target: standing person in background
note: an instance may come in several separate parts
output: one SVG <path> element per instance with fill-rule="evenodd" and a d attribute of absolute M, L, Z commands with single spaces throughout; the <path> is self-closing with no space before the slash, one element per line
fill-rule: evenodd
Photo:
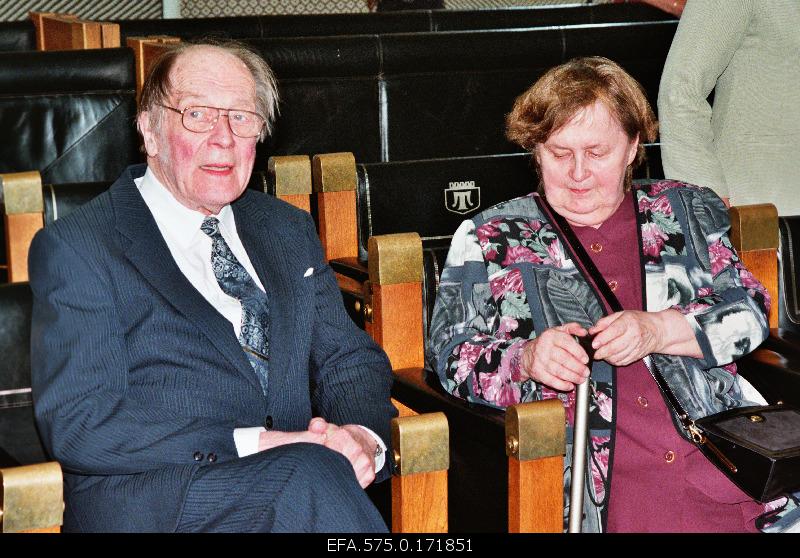
<path fill-rule="evenodd" d="M 729 204 L 774 203 L 781 215 L 800 215 L 800 198 L 796 194 L 800 178 L 796 152 L 800 146 L 800 102 L 796 99 L 800 85 L 800 3 L 795 0 L 689 0 L 686 5 L 664 67 L 658 99 L 663 164 L 666 177 L 711 187 Z M 714 91 L 713 109 L 706 98 Z"/>

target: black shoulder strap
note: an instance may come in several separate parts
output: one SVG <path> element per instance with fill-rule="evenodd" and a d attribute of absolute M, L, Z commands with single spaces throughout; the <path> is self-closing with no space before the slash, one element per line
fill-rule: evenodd
<path fill-rule="evenodd" d="M 612 311 L 619 312 L 623 310 L 622 306 L 583 247 L 569 224 L 565 218 L 554 211 L 544 197 L 539 196 L 540 205 L 549 219 L 562 235 L 568 245 L 567 247 L 574 254 L 576 263 L 589 277 Z"/>

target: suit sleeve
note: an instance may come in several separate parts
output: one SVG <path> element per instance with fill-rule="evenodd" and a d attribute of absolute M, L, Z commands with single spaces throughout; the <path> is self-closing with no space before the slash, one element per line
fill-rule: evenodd
<path fill-rule="evenodd" d="M 682 15 L 664 67 L 659 89 L 658 106 L 662 147 L 662 160 L 666 177 L 712 188 L 720 197 L 730 197 L 721 164 L 713 149 L 712 110 L 707 98 L 743 40 L 751 17 L 752 0 L 694 0 L 688 2 Z"/>
<path fill-rule="evenodd" d="M 346 312 L 333 271 L 324 260 L 317 233 L 309 216 L 306 222 L 306 237 L 315 262 L 316 299 L 311 354 L 312 402 L 316 412 L 328 421 L 338 425 L 357 424 L 369 428 L 379 436 L 389 448 L 391 440 L 390 420 L 398 414 L 390 400 L 392 379 L 391 366 L 383 350 L 363 331 L 357 328 Z M 388 476 L 388 466 L 375 479 L 382 480 Z"/>
<path fill-rule="evenodd" d="M 84 474 L 127 474 L 163 468 L 172 465 L 193 465 L 195 452 L 216 452 L 220 460 L 236 457 L 236 452 L 231 433 L 236 424 L 201 416 L 180 415 L 165 406 L 137 401 L 130 393 L 131 375 L 128 352 L 118 310 L 113 297 L 115 289 L 99 258 L 90 256 L 86 247 L 91 241 L 69 242 L 57 234 L 55 225 L 39 231 L 31 246 L 29 263 L 33 301 L 31 344 L 32 382 L 37 422 L 45 445 L 67 471 Z"/>

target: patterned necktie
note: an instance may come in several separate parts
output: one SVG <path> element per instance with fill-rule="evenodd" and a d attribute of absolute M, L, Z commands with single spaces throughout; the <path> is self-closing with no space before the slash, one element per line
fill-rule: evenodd
<path fill-rule="evenodd" d="M 206 216 L 200 228 L 212 241 L 211 263 L 214 274 L 222 291 L 240 301 L 242 308 L 242 319 L 239 341 L 249 361 L 256 373 L 265 396 L 267 392 L 269 361 L 269 311 L 267 295 L 257 286 L 253 279 L 237 259 L 220 233 L 218 219 Z"/>

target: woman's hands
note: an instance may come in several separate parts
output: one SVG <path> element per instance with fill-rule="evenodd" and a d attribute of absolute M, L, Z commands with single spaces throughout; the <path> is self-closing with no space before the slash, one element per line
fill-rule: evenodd
<path fill-rule="evenodd" d="M 702 358 L 702 352 L 690 325 L 681 313 L 672 309 L 658 312 L 630 311 L 618 312 L 601 318 L 588 332 L 595 336 L 592 345 L 596 349 L 594 359 L 604 360 L 615 366 L 625 366 L 653 353 L 667 354 Z"/>
<path fill-rule="evenodd" d="M 589 358 L 574 336 L 593 335 L 594 360 L 603 360 L 615 366 L 626 366 L 652 353 L 671 354 L 702 358 L 702 352 L 691 327 L 682 314 L 675 310 L 670 309 L 659 312 L 628 311 L 618 312 L 602 318 L 588 330 L 573 322 L 545 330 L 540 336 L 527 342 L 522 353 L 520 369 L 521 375 L 559 391 L 569 391 L 589 377 Z"/>
<path fill-rule="evenodd" d="M 540 336 L 527 342 L 522 353 L 520 369 L 521 375 L 560 391 L 569 391 L 589 377 L 588 358 L 586 353 L 573 336 L 587 336 L 587 330 L 575 322 L 566 324 L 545 330 Z"/>

